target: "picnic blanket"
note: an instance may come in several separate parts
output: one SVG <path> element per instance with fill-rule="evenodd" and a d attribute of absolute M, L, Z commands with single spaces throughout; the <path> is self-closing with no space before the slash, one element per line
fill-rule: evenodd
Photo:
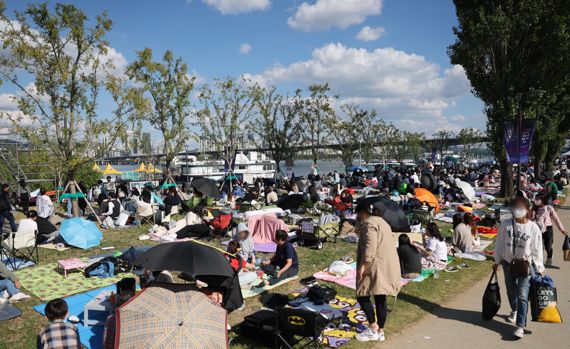
<path fill-rule="evenodd" d="M 270 243 L 274 242 L 274 238 L 276 230 L 282 230 L 289 231 L 288 227 L 283 220 L 279 219 L 273 214 L 266 214 L 264 215 L 258 215 L 249 217 L 248 222 L 248 227 L 252 237 L 255 243 Z"/>
<path fill-rule="evenodd" d="M 242 296 L 244 299 L 253 297 L 261 294 L 267 291 L 274 289 L 291 281 L 295 280 L 299 278 L 298 276 L 293 276 L 293 277 L 286 279 L 285 279 L 278 283 L 274 285 L 268 285 L 264 287 L 253 287 L 250 289 L 242 289 Z"/>
<path fill-rule="evenodd" d="M 40 248 L 49 249 L 51 250 L 64 251 L 70 248 L 71 247 L 61 246 L 61 245 L 59 246 L 53 243 L 48 243 L 46 244 L 41 244 L 37 246 Z"/>
<path fill-rule="evenodd" d="M 322 344 L 331 348 L 337 348 L 346 344 L 355 337 L 356 333 L 362 331 L 367 323 L 366 317 L 357 301 L 357 300 L 337 295 L 329 304 L 317 305 L 310 301 L 306 295 L 308 289 L 303 289 L 290 295 L 289 307 L 300 308 L 318 312 L 328 319 L 334 319 L 339 320 L 342 325 L 327 329 L 323 332 L 323 339 Z"/>
<path fill-rule="evenodd" d="M 76 294 L 97 288 L 113 284 L 125 277 L 135 277 L 134 275 L 125 273 L 109 278 L 102 279 L 97 277 L 85 278 L 81 272 L 68 272 L 66 279 L 58 269 L 57 263 L 48 263 L 50 264 L 39 265 L 35 267 L 17 271 L 15 272 L 23 287 L 43 301 L 47 301 L 52 299 L 65 297 L 71 295 Z M 87 262 L 89 259 L 82 259 Z"/>
<path fill-rule="evenodd" d="M 254 241 L 254 248 L 256 252 L 265 253 L 275 253 L 277 247 L 276 243 L 272 242 L 260 243 L 255 243 Z M 231 240 L 227 240 L 220 243 L 224 244 L 223 245 L 227 246 Z"/>
<path fill-rule="evenodd" d="M 80 336 L 81 344 L 88 349 L 103 349 L 103 338 L 104 326 L 83 326 L 84 314 L 83 314 L 85 305 L 93 299 L 100 293 L 104 291 L 116 291 L 116 285 L 109 285 L 105 287 L 99 288 L 72 296 L 64 298 L 68 305 L 69 316 L 74 315 L 78 317 L 81 321 L 76 326 Z M 41 304 L 34 307 L 34 310 L 45 316 L 45 304 Z"/>
<path fill-rule="evenodd" d="M 14 270 L 13 265 L 14 263 L 18 269 L 21 269 L 33 266 L 36 264 L 32 261 L 28 260 L 19 258 L 20 257 L 10 258 L 6 257 L 8 256 L 3 256 L 1 262 L 5 265 L 7 269 L 12 271 Z"/>
<path fill-rule="evenodd" d="M 318 272 L 313 275 L 316 279 L 337 284 L 351 289 L 356 289 L 356 262 L 352 262 L 354 263 L 349 264 L 352 268 L 344 275 L 337 275 L 329 273 L 327 269 Z M 406 279 L 402 278 L 401 281 L 403 287 L 411 281 L 416 282 L 420 282 L 424 280 L 428 277 L 421 275 L 413 279 Z"/>

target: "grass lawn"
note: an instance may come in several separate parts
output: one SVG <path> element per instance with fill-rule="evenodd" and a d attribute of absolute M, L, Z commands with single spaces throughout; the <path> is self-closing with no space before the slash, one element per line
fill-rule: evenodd
<path fill-rule="evenodd" d="M 467 270 L 461 270 L 456 273 L 442 273 L 439 279 L 430 278 L 420 283 L 410 283 L 402 288 L 396 306 L 393 299 L 389 299 L 389 305 L 393 310 L 389 317 L 386 328 L 388 338 L 411 324 L 418 321 L 426 312 L 431 311 L 451 298 L 461 293 L 475 282 L 490 274 L 491 261 L 482 262 L 466 261 L 472 267 Z M 17 305 L 23 312 L 21 317 L 0 323 L 0 348 L 34 348 L 36 344 L 36 335 L 48 321 L 33 310 L 33 306 L 42 303 L 38 298 L 34 297 L 30 300 Z M 325 268 L 334 260 L 345 255 L 356 256 L 356 245 L 343 242 L 325 243 L 324 248 L 320 251 L 302 246 L 297 249 L 300 261 L 300 277 L 305 277 Z M 131 246 L 150 245 L 155 243 L 147 241 L 138 241 L 137 237 L 146 231 L 147 227 L 129 229 L 106 230 L 100 247 L 113 246 L 118 249 Z M 40 249 L 40 263 L 54 262 L 60 259 L 87 256 L 103 253 L 98 247 L 87 251 L 72 248 L 66 251 L 60 252 L 52 250 Z M 234 326 L 240 323 L 244 316 L 254 312 L 262 306 L 258 297 L 246 299 L 247 305 L 244 311 L 231 313 L 229 317 L 230 324 Z M 274 290 L 280 293 L 289 293 L 302 287 L 296 280 Z M 249 342 L 241 338 L 237 338 L 232 347 L 241 348 L 259 348 L 258 344 Z M 354 291 L 335 284 L 327 284 L 337 289 L 340 296 L 355 298 Z M 345 348 L 363 348 L 368 346 L 359 344 L 353 339 Z M 445 224 L 439 224 L 443 231 L 448 236 L 450 226 Z"/>

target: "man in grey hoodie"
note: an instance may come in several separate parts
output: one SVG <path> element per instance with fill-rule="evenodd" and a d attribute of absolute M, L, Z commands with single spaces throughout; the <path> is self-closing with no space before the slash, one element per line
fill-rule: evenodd
<path fill-rule="evenodd" d="M 254 265 L 256 264 L 256 257 L 255 253 L 254 242 L 250 235 L 247 225 L 244 223 L 239 223 L 237 229 L 238 235 L 237 233 L 236 239 L 240 244 L 241 249 L 239 255 L 243 260 Z"/>

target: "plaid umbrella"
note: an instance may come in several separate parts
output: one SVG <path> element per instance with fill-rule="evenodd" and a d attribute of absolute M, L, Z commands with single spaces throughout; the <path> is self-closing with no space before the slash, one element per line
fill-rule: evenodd
<path fill-rule="evenodd" d="M 114 348 L 227 348 L 226 329 L 227 315 L 226 310 L 213 302 L 204 294 L 196 290 L 195 286 L 182 284 L 154 284 L 145 289 L 137 296 L 116 311 L 117 329 Z"/>

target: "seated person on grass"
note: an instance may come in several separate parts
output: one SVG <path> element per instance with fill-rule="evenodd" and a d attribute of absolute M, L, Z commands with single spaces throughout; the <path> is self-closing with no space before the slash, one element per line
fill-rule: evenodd
<path fill-rule="evenodd" d="M 45 313 L 49 323 L 46 328 L 39 333 L 37 340 L 37 348 L 49 349 L 56 348 L 77 349 L 81 348 L 80 337 L 76 326 L 70 323 L 65 321 L 68 315 L 68 306 L 65 300 L 58 298 L 47 303 L 45 309 Z"/>
<path fill-rule="evenodd" d="M 11 271 L 2 263 L 0 261 L 0 304 L 8 301 L 12 303 L 22 300 L 30 299 L 30 296 L 20 291 L 21 286 L 19 281 L 16 275 Z M 3 295 L 5 290 L 10 298 L 6 299 Z"/>
<path fill-rule="evenodd" d="M 274 285 L 286 279 L 296 276 L 299 270 L 298 257 L 294 247 L 288 240 L 288 235 L 286 231 L 282 230 L 277 230 L 275 236 L 275 240 L 277 247 L 275 254 L 270 261 L 264 261 L 262 264 L 262 270 L 267 274 L 274 277 L 268 281 L 264 282 L 269 285 Z"/>
<path fill-rule="evenodd" d="M 246 224 L 244 223 L 239 223 L 237 228 L 238 234 L 235 238 L 239 242 L 240 248 L 239 254 L 242 259 L 251 264 L 256 265 L 256 254 L 253 240 Z"/>
<path fill-rule="evenodd" d="M 229 255 L 227 256 L 231 266 L 238 273 L 238 277 L 240 286 L 247 286 L 252 284 L 258 277 L 255 271 L 255 265 L 246 262 L 240 255 L 240 245 L 238 241 L 233 240 L 229 242 L 227 249 Z"/>
<path fill-rule="evenodd" d="M 421 262 L 421 255 L 419 251 L 416 247 L 412 245 L 409 238 L 407 234 L 401 234 L 398 239 L 398 246 L 397 251 L 400 263 L 401 274 L 402 278 L 411 279 L 415 278 L 421 274 L 422 265 Z"/>

